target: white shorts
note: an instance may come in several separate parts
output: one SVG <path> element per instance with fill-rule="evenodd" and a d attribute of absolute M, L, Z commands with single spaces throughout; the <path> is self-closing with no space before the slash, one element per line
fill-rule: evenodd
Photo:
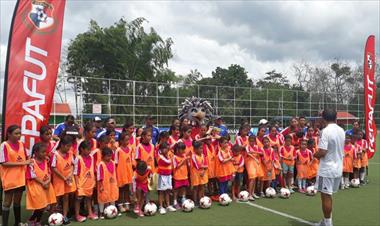
<path fill-rule="evenodd" d="M 157 190 L 159 191 L 172 190 L 172 175 L 158 175 L 158 181 Z"/>
<path fill-rule="evenodd" d="M 316 180 L 315 187 L 319 192 L 330 195 L 337 192 L 339 188 L 339 186 L 341 182 L 341 177 L 334 178 L 330 178 L 326 177 L 317 176 Z"/>

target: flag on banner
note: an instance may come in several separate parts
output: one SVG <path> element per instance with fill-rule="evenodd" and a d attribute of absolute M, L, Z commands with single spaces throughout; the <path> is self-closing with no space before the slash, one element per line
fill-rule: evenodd
<path fill-rule="evenodd" d="M 14 124 L 21 126 L 22 140 L 26 145 L 29 150 L 39 138 L 39 130 L 41 126 L 48 123 L 51 109 L 60 59 L 62 30 L 65 4 L 65 0 L 18 0 L 15 9 L 13 16 L 9 37 L 4 86 L 3 118 L 2 137 L 4 139 L 7 127 Z"/>
<path fill-rule="evenodd" d="M 367 138 L 369 152 L 367 152 L 368 157 L 372 158 L 376 150 L 376 136 L 377 132 L 375 120 L 374 113 L 376 94 L 375 68 L 376 64 L 375 57 L 375 36 L 372 35 L 368 37 L 367 42 L 365 47 L 364 62 L 364 88 L 365 92 L 364 96 L 365 100 L 365 122 L 366 140 Z"/>

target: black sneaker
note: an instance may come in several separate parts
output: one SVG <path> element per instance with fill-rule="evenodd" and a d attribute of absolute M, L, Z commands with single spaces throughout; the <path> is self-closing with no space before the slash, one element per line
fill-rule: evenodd
<path fill-rule="evenodd" d="M 68 219 L 70 218 L 64 217 L 63 221 L 63 225 L 67 225 L 71 224 L 71 221 Z"/>

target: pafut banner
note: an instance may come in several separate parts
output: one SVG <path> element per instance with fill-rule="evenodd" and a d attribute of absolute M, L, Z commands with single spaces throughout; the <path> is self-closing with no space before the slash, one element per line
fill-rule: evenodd
<path fill-rule="evenodd" d="M 3 141 L 6 134 L 7 127 L 14 124 L 21 126 L 22 140 L 29 150 L 39 138 L 39 130 L 42 125 L 47 124 L 49 119 L 56 82 L 61 52 L 61 42 L 65 3 L 65 0 L 18 0 L 14 12 L 10 31 L 5 74 L 4 86 L 3 119 L 2 135 Z"/>
<path fill-rule="evenodd" d="M 369 152 L 367 152 L 368 157 L 372 158 L 376 150 L 376 136 L 377 132 L 376 125 L 374 117 L 374 112 L 376 97 L 376 92 L 375 69 L 376 64 L 375 57 L 375 36 L 372 35 L 368 37 L 365 48 L 364 61 L 364 84 L 365 96 L 364 94 L 365 102 L 365 128 L 368 145 Z"/>

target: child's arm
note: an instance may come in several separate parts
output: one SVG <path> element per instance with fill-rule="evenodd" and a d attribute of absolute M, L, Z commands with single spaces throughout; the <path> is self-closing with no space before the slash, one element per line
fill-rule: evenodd
<path fill-rule="evenodd" d="M 31 161 L 29 158 L 28 160 L 20 162 L 6 162 L 0 164 L 3 166 L 8 167 L 12 167 L 23 166 L 28 165 L 32 162 Z"/>
<path fill-rule="evenodd" d="M 56 167 L 52 167 L 52 171 L 59 177 L 63 180 L 66 181 L 66 177 L 65 177 L 58 171 Z"/>

